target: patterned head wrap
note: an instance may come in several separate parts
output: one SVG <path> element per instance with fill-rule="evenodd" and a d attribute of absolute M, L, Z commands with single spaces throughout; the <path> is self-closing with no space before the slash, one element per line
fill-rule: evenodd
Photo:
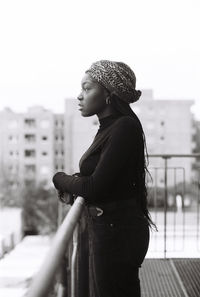
<path fill-rule="evenodd" d="M 129 104 L 137 101 L 141 95 L 141 91 L 135 89 L 136 83 L 136 78 L 134 73 L 129 66 L 124 63 L 105 60 L 94 62 L 91 66 L 86 72 L 91 76 L 91 78 L 95 80 L 113 94 L 117 95 L 120 99 Z"/>

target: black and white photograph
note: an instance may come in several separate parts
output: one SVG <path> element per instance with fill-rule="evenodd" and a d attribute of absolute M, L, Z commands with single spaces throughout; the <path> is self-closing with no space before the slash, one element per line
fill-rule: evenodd
<path fill-rule="evenodd" d="M 37 0 L 0 0 L 0 297 L 199 297 L 200 292 L 200 89 L 200 2 L 196 0 Z"/>

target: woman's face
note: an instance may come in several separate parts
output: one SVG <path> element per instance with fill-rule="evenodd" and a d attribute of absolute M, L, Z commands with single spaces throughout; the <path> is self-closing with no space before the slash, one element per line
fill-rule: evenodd
<path fill-rule="evenodd" d="M 78 97 L 80 109 L 82 116 L 87 117 L 91 116 L 96 114 L 99 118 L 106 116 L 108 111 L 109 105 L 106 104 L 106 99 L 108 96 L 108 91 L 99 84 L 92 79 L 88 74 L 85 74 L 82 80 L 81 85 L 81 92 L 79 96 Z"/>

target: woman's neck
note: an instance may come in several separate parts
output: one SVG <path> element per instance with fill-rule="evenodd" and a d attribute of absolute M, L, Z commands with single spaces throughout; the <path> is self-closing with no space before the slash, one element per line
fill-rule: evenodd
<path fill-rule="evenodd" d="M 112 114 L 108 116 L 104 117 L 100 119 L 99 120 L 100 125 L 99 128 L 99 132 L 103 130 L 112 124 L 116 119 L 120 117 L 120 114 L 116 113 L 114 114 Z"/>
<path fill-rule="evenodd" d="M 111 115 L 116 114 L 116 110 L 113 108 L 111 104 L 108 104 L 105 109 L 97 114 L 99 121 L 104 118 L 108 117 L 109 116 L 113 116 Z"/>

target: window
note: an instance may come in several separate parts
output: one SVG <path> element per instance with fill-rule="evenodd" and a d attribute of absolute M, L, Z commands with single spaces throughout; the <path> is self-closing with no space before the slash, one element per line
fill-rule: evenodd
<path fill-rule="evenodd" d="M 35 180 L 27 179 L 24 180 L 25 186 L 30 187 L 34 187 L 35 185 Z"/>
<path fill-rule="evenodd" d="M 27 142 L 32 143 L 30 142 L 35 142 L 36 140 L 36 135 L 34 134 L 25 134 L 24 137 L 26 141 Z"/>
<path fill-rule="evenodd" d="M 24 119 L 25 126 L 28 127 L 35 127 L 36 126 L 36 122 L 34 118 L 28 118 Z"/>
<path fill-rule="evenodd" d="M 45 151 L 43 151 L 42 154 L 43 156 L 47 156 L 49 154 Z"/>
<path fill-rule="evenodd" d="M 45 141 L 49 140 L 48 139 L 48 137 L 46 136 L 42 136 L 42 140 Z"/>
<path fill-rule="evenodd" d="M 161 121 L 160 125 L 161 123 L 161 126 L 164 126 L 165 122 L 163 121 Z"/>
<path fill-rule="evenodd" d="M 18 136 L 16 135 L 9 135 L 8 138 L 9 142 L 16 143 L 17 143 L 18 139 Z"/>
<path fill-rule="evenodd" d="M 24 151 L 24 155 L 27 157 L 35 157 L 36 153 L 35 150 L 29 149 L 31 150 L 26 150 Z"/>
<path fill-rule="evenodd" d="M 36 166 L 33 164 L 27 164 L 29 165 L 25 165 L 25 172 L 26 174 L 35 173 L 36 171 Z"/>

